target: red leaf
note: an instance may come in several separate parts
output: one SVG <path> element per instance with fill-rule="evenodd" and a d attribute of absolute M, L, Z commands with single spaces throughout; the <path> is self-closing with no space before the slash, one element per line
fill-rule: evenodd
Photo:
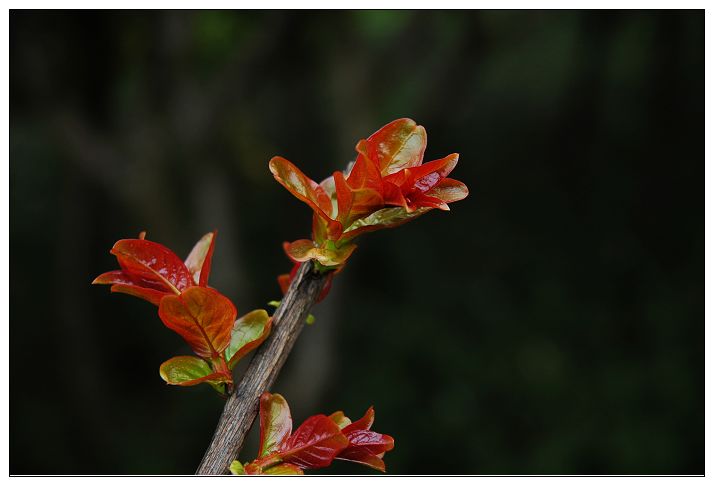
<path fill-rule="evenodd" d="M 281 184 L 296 197 L 311 206 L 315 211 L 325 213 L 324 216 L 329 220 L 329 214 L 333 208 L 329 197 L 321 186 L 307 176 L 288 160 L 281 157 L 273 157 L 269 163 L 269 167 L 275 178 Z"/>
<path fill-rule="evenodd" d="M 336 270 L 344 265 L 354 248 L 345 245 L 362 233 L 401 225 L 432 209 L 450 210 L 448 204 L 468 196 L 468 191 L 462 183 L 446 178 L 458 163 L 458 153 L 423 164 L 427 138 L 425 129 L 409 118 L 400 118 L 389 123 L 364 140 L 360 140 L 355 148 L 358 154 L 354 164 L 344 172 L 337 171 L 319 184 L 308 178 L 287 160 L 275 156 L 270 162 L 270 167 L 276 179 L 299 199 L 310 205 L 314 212 L 311 245 L 309 240 L 299 240 L 291 244 L 286 250 L 293 261 L 317 260 L 322 265 Z M 288 276 L 280 276 L 279 282 L 283 290 L 289 281 Z M 334 254 L 337 249 L 341 250 L 339 255 Z"/>
<path fill-rule="evenodd" d="M 292 272 L 288 274 L 282 274 L 277 277 L 277 280 L 283 295 L 286 293 L 293 278 Z"/>
<path fill-rule="evenodd" d="M 290 242 L 283 242 L 283 248 L 286 254 L 290 260 L 294 263 L 292 268 L 289 274 L 283 274 L 278 277 L 279 284 L 281 288 L 282 293 L 285 294 L 290 284 L 296 275 L 301 263 L 293 260 L 288 251 L 290 247 Z"/>
<path fill-rule="evenodd" d="M 310 206 L 320 217 L 324 219 L 328 226 L 328 232 L 331 237 L 338 238 L 341 233 L 342 225 L 331 218 L 332 208 L 332 203 L 330 197 L 321 186 L 301 172 L 296 166 L 286 159 L 279 157 L 273 157 L 269 163 L 269 167 L 275 179 L 297 198 Z"/>
<path fill-rule="evenodd" d="M 168 295 L 167 293 L 147 288 L 143 288 L 132 284 L 113 284 L 110 289 L 111 292 L 122 293 L 134 296 L 145 300 L 153 304 L 158 306 L 162 298 Z"/>
<path fill-rule="evenodd" d="M 441 199 L 420 193 L 416 193 L 409 198 L 407 209 L 408 212 L 413 212 L 418 209 L 431 208 L 437 208 L 446 211 L 450 210 L 448 204 Z"/>
<path fill-rule="evenodd" d="M 185 261 L 185 265 L 191 274 L 195 285 L 206 287 L 210 271 L 217 233 L 215 230 L 203 236 L 195 245 Z"/>
<path fill-rule="evenodd" d="M 290 430 L 292 423 L 288 406 L 282 396 L 266 392 L 261 395 L 260 404 L 260 451 L 257 459 L 243 466 L 237 460 L 232 464 L 231 471 L 235 474 L 268 474 L 281 472 L 285 474 L 297 473 L 303 469 L 315 469 L 328 467 L 335 458 L 360 463 L 384 472 L 385 468 L 382 458 L 385 452 L 394 448 L 394 440 L 389 436 L 368 430 L 374 419 L 374 411 L 371 406 L 361 419 L 353 423 L 341 411 L 333 413 L 328 417 L 324 415 L 316 415 L 309 418 L 290 436 Z"/>
<path fill-rule="evenodd" d="M 401 187 L 409 188 L 416 185 L 415 189 L 424 192 L 432 187 L 451 172 L 456 166 L 458 162 L 459 154 L 455 153 L 446 157 L 432 161 L 418 166 L 403 170 L 385 177 L 385 180 Z"/>
<path fill-rule="evenodd" d="M 368 141 L 362 140 L 357 145 L 358 156 L 347 178 L 346 183 L 352 194 L 351 208 L 349 216 L 343 216 L 343 223 L 346 225 L 351 224 L 352 221 L 384 206 L 383 194 L 384 190 L 382 179 L 377 163 L 368 154 Z M 345 189 L 341 189 L 336 185 L 337 191 Z"/>
<path fill-rule="evenodd" d="M 362 464 L 382 472 L 386 472 L 386 466 L 382 458 L 367 451 L 348 449 L 339 455 L 336 459 Z"/>
<path fill-rule="evenodd" d="M 391 436 L 374 432 L 370 430 L 374 420 L 374 412 L 373 407 L 370 407 L 362 418 L 343 427 L 342 430 L 349 442 L 349 446 L 339 453 L 337 458 L 340 459 L 360 463 L 381 471 L 385 472 L 385 466 L 382 458 L 385 452 L 393 449 L 394 445 L 394 441 Z"/>
<path fill-rule="evenodd" d="M 376 160 L 369 156 L 369 141 L 362 140 L 354 147 L 359 154 L 347 177 L 346 182 L 350 189 L 357 193 L 362 193 L 356 198 L 360 201 L 359 206 L 366 206 L 369 204 L 378 205 L 380 202 L 380 195 L 382 192 L 382 177 Z"/>
<path fill-rule="evenodd" d="M 374 411 L 373 407 L 369 407 L 369 409 L 365 412 L 364 416 L 357 421 L 351 423 L 346 426 L 342 429 L 344 433 L 351 432 L 357 430 L 369 430 L 373 424 L 374 420 Z"/>
<path fill-rule="evenodd" d="M 112 284 L 111 291 L 129 294 L 146 300 L 157 305 L 165 295 L 177 294 L 194 285 L 206 286 L 214 248 L 216 231 L 205 235 L 194 247 L 184 264 L 172 251 L 162 245 L 144 239 L 145 232 L 141 232 L 138 239 L 128 239 L 120 240 L 115 244 L 110 253 L 116 256 L 122 270 L 107 272 L 94 279 L 93 284 Z"/>
<path fill-rule="evenodd" d="M 163 291 L 141 287 L 135 284 L 130 278 L 126 276 L 122 270 L 116 270 L 102 274 L 95 279 L 91 284 L 111 284 L 111 292 L 123 293 L 144 299 L 153 304 L 158 306 L 160 301 L 167 293 Z"/>
<path fill-rule="evenodd" d="M 336 272 L 333 272 L 328 275 L 324 285 L 320 293 L 316 299 L 315 304 L 319 303 L 326 298 L 332 286 L 333 279 Z"/>
<path fill-rule="evenodd" d="M 159 307 L 159 316 L 165 325 L 179 334 L 187 341 L 197 355 L 206 358 L 216 358 L 230 344 L 231 332 L 237 314 L 237 310 L 230 300 L 213 289 L 205 287 L 190 287 L 179 295 L 168 295 L 161 300 Z"/>
<path fill-rule="evenodd" d="M 338 211 L 337 218 L 343 225 L 345 224 L 352 208 L 353 199 L 353 195 L 345 179 L 344 174 L 340 171 L 336 171 L 333 175 L 335 187 L 335 194 L 337 202 Z"/>
<path fill-rule="evenodd" d="M 385 203 L 403 207 L 410 212 L 423 207 L 436 208 L 444 210 L 449 210 L 447 203 L 436 195 L 428 192 L 440 184 L 443 179 L 454 169 L 458 161 L 458 154 L 452 154 L 446 157 L 418 166 L 402 170 L 385 177 L 384 181 L 385 191 Z"/>
<path fill-rule="evenodd" d="M 382 460 L 383 454 L 388 451 L 393 449 L 394 445 L 393 437 L 368 430 L 355 430 L 345 434 L 349 441 L 348 447 L 338 454 L 337 459 L 347 460 L 364 464 L 384 472 L 385 466 Z"/>
<path fill-rule="evenodd" d="M 116 256 L 125 276 L 138 286 L 163 291 L 167 293 L 178 293 L 193 285 L 192 277 L 183 262 L 170 250 L 164 246 L 147 240 L 135 239 L 126 239 L 117 241 L 110 253 Z"/>
<path fill-rule="evenodd" d="M 336 455 L 349 445 L 349 441 L 332 420 L 324 415 L 316 415 L 308 419 L 294 432 L 281 449 L 279 454 L 283 461 L 293 464 L 305 469 L 310 468 L 316 469 L 329 466 Z"/>
<path fill-rule="evenodd" d="M 413 187 L 420 192 L 425 192 L 432 188 L 440 181 L 449 175 L 452 170 L 456 167 L 460 154 L 454 153 L 441 159 L 435 160 L 411 169 L 411 175 L 414 181 Z"/>
<path fill-rule="evenodd" d="M 288 439 L 292 430 L 292 421 L 289 407 L 282 395 L 265 392 L 260 396 L 260 438 L 259 442 L 260 446 L 258 457 L 262 458 L 280 449 Z"/>
<path fill-rule="evenodd" d="M 401 206 L 406 208 L 410 205 L 404 196 L 401 187 L 391 182 L 384 182 L 384 192 L 383 196 L 386 204 L 388 205 Z M 406 173 L 409 171 L 408 169 L 403 172 Z"/>
<path fill-rule="evenodd" d="M 114 270 L 102 274 L 95 278 L 92 284 L 134 284 L 128 277 L 124 275 L 123 271 L 119 270 Z"/>

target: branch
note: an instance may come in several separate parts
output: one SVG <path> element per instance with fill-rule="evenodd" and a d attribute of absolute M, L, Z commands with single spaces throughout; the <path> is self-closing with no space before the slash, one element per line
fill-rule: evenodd
<path fill-rule="evenodd" d="M 300 333 L 311 308 L 324 285 L 327 273 L 319 274 L 313 270 L 312 262 L 308 262 L 302 264 L 274 315 L 271 334 L 258 349 L 243 377 L 226 403 L 212 440 L 196 472 L 197 475 L 214 475 L 227 473 L 230 464 L 238 455 L 248 432 L 258 412 L 259 400 L 260 395 L 271 388 Z"/>

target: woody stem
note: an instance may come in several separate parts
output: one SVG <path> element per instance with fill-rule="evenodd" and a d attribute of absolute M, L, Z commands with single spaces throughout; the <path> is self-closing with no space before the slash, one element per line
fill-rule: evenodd
<path fill-rule="evenodd" d="M 260 395 L 271 388 L 300 333 L 310 310 L 328 278 L 329 272 L 321 273 L 316 272 L 311 262 L 305 262 L 301 266 L 282 300 L 273 317 L 271 334 L 257 350 L 245 373 L 226 403 L 210 444 L 196 472 L 199 475 L 214 475 L 227 473 L 230 464 L 238 455 L 248 432 L 258 412 Z"/>

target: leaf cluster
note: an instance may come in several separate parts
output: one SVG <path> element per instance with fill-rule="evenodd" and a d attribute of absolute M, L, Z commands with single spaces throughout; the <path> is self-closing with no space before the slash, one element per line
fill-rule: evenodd
<path fill-rule="evenodd" d="M 207 285 L 217 233 L 214 231 L 203 236 L 196 244 L 184 262 L 164 245 L 144 239 L 145 233 L 141 233 L 138 239 L 119 240 L 110 251 L 117 259 L 121 269 L 104 273 L 96 278 L 92 283 L 111 285 L 111 291 L 133 295 L 158 306 L 158 315 L 165 326 L 179 334 L 191 347 L 196 356 L 177 356 L 165 361 L 160 367 L 160 376 L 170 385 L 189 386 L 206 382 L 222 394 L 229 393 L 233 385 L 232 370 L 240 359 L 266 339 L 271 329 L 271 319 L 264 309 L 254 310 L 237 319 L 237 309 L 230 299 Z"/>
<path fill-rule="evenodd" d="M 318 469 L 328 467 L 335 459 L 360 463 L 385 473 L 385 465 L 382 459 L 385 453 L 394 448 L 394 439 L 390 436 L 370 430 L 374 420 L 374 411 L 371 406 L 362 418 L 353 423 L 341 410 L 329 415 L 315 415 L 308 418 L 293 432 L 293 425 L 289 407 L 285 399 L 281 395 L 264 392 L 260 399 L 260 445 L 257 459 L 245 464 L 241 463 L 237 460 L 232 463 L 230 469 L 234 475 L 269 475 L 302 474 L 305 469 Z"/>
<path fill-rule="evenodd" d="M 456 152 L 428 163 L 423 163 L 427 140 L 425 128 L 408 118 L 400 118 L 389 123 L 356 144 L 357 158 L 345 171 L 338 171 L 318 184 L 303 173 L 293 163 L 282 157 L 273 157 L 268 165 L 275 179 L 299 200 L 307 204 L 313 211 L 312 239 L 303 239 L 284 243 L 284 252 L 295 263 L 291 272 L 277 277 L 284 293 L 300 262 L 313 260 L 324 270 L 336 270 L 330 276 L 321 297 L 325 297 L 330 288 L 332 276 L 340 271 L 357 246 L 353 241 L 360 234 L 404 224 L 433 209 L 450 210 L 448 204 L 468 197 L 468 188 L 461 182 L 447 177 L 457 164 L 459 156 Z"/>

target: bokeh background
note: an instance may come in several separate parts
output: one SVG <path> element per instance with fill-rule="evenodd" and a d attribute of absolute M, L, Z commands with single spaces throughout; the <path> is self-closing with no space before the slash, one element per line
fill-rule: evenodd
<path fill-rule="evenodd" d="M 10 284 L 10 472 L 14 474 L 192 474 L 209 442 L 224 402 L 207 386 L 185 389 L 166 386 L 157 374 L 160 362 L 189 350 L 180 338 L 162 326 L 152 305 L 89 284 L 97 274 L 117 267 L 108 252 L 115 241 L 144 231 L 184 256 L 204 232 L 219 229 L 211 283 L 246 312 L 280 296 L 275 277 L 291 268 L 280 243 L 308 236 L 311 212 L 274 181 L 266 167 L 271 155 L 285 155 L 318 181 L 349 162 L 356 142 L 395 118 L 410 116 L 428 129 L 427 161 L 458 151 L 462 156 L 453 176 L 467 183 L 472 194 L 447 213 L 434 211 L 402 228 L 366 235 L 327 300 L 316 308 L 317 323 L 305 330 L 273 391 L 286 395 L 296 420 L 341 409 L 354 418 L 374 404 L 377 430 L 394 435 L 397 448 L 387 455 L 388 472 L 395 474 L 696 474 L 704 473 L 704 261 L 704 21 L 702 12 L 476 11 L 311 11 L 15 12 L 10 13 Z M 365 474 L 368 469 L 341 462 L 324 473 Z M 255 431 L 240 458 L 251 459 L 256 447 Z"/>

